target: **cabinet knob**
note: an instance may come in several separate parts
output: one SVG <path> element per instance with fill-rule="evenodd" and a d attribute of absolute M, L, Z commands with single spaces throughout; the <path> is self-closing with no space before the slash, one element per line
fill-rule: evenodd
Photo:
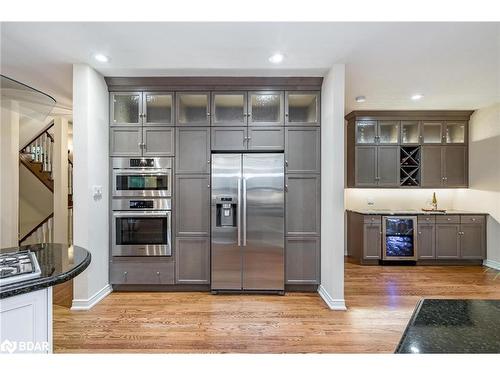
<path fill-rule="evenodd" d="M 423 233 L 420 231 L 417 233 L 420 235 Z"/>
<path fill-rule="evenodd" d="M 160 276 L 160 272 L 158 270 L 156 273 L 157 276 Z"/>
<path fill-rule="evenodd" d="M 207 164 L 210 164 L 210 160 L 207 160 Z"/>
<path fill-rule="evenodd" d="M 211 115 L 210 112 L 207 112 L 207 116 L 210 116 Z"/>
<path fill-rule="evenodd" d="M 290 115 L 287 113 L 285 113 L 285 116 L 288 117 Z"/>
<path fill-rule="evenodd" d="M 208 183 L 207 188 L 210 188 L 210 184 L 209 185 Z"/>
<path fill-rule="evenodd" d="M 476 218 L 471 218 L 471 221 L 475 222 L 476 220 Z"/>
<path fill-rule="evenodd" d="M 285 184 L 285 189 L 284 187 L 285 192 L 288 192 L 288 186 L 289 185 Z"/>
<path fill-rule="evenodd" d="M 288 167 L 288 160 L 285 160 L 285 166 Z"/>
<path fill-rule="evenodd" d="M 447 221 L 451 221 L 451 218 L 447 218 Z"/>

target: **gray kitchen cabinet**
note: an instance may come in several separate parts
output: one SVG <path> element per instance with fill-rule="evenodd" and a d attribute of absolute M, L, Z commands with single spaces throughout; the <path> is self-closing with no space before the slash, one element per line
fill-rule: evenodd
<path fill-rule="evenodd" d="M 142 156 L 142 127 L 125 126 L 127 127 L 110 127 L 110 156 Z"/>
<path fill-rule="evenodd" d="M 486 256 L 486 224 L 484 216 L 474 215 L 461 215 L 460 236 L 460 257 L 463 259 L 484 259 Z"/>
<path fill-rule="evenodd" d="M 286 225 L 286 236 L 320 235 L 320 176 L 309 174 L 288 174 L 286 177 L 285 187 Z"/>
<path fill-rule="evenodd" d="M 175 127 L 143 126 L 143 156 L 175 156 Z"/>
<path fill-rule="evenodd" d="M 356 144 L 377 144 L 377 121 L 367 120 L 359 120 L 361 121 L 356 121 L 355 126 L 355 140 Z"/>
<path fill-rule="evenodd" d="M 212 126 L 246 126 L 248 113 L 247 108 L 247 92 L 221 91 L 218 92 L 212 92 Z"/>
<path fill-rule="evenodd" d="M 419 219 L 419 223 L 417 227 L 417 255 L 418 259 L 436 259 L 435 240 L 435 227 L 434 223 L 428 223 L 420 224 L 420 217 Z"/>
<path fill-rule="evenodd" d="M 355 146 L 355 185 L 358 187 L 377 187 L 377 146 Z"/>
<path fill-rule="evenodd" d="M 178 127 L 176 130 L 176 155 L 175 162 L 177 174 L 206 174 L 210 173 L 210 156 L 211 152 L 210 137 L 210 127 Z"/>
<path fill-rule="evenodd" d="M 467 187 L 467 150 L 465 146 L 454 146 L 448 145 L 443 147 L 443 152 L 444 160 L 443 167 L 444 186 L 449 187 Z"/>
<path fill-rule="evenodd" d="M 176 92 L 176 124 L 179 126 L 210 126 L 211 121 L 210 104 L 210 94 L 207 92 Z"/>
<path fill-rule="evenodd" d="M 444 124 L 440 121 L 424 121 L 421 126 L 422 144 L 440 144 L 444 143 L 443 128 Z"/>
<path fill-rule="evenodd" d="M 316 91 L 287 91 L 285 94 L 285 126 L 320 126 L 320 93 Z"/>
<path fill-rule="evenodd" d="M 110 266 L 110 284 L 130 284 L 134 285 L 145 284 L 174 284 L 174 273 L 175 267 L 173 261 L 167 261 L 159 260 L 158 257 L 152 257 L 156 259 L 133 258 L 133 260 L 118 260 L 114 259 Z"/>
<path fill-rule="evenodd" d="M 400 123 L 399 121 L 389 120 L 380 120 L 377 124 L 377 144 L 399 144 Z"/>
<path fill-rule="evenodd" d="M 381 259 L 381 244 L 382 226 L 379 220 L 378 222 L 371 222 L 363 224 L 363 258 L 368 260 L 371 259 Z"/>
<path fill-rule="evenodd" d="M 282 91 L 253 91 L 248 93 L 248 126 L 283 126 L 284 122 L 283 116 L 284 112 L 284 95 Z"/>
<path fill-rule="evenodd" d="M 399 151 L 399 146 L 377 146 L 377 174 L 376 179 L 378 187 L 399 187 L 400 166 Z"/>
<path fill-rule="evenodd" d="M 110 125 L 115 126 L 121 126 L 125 125 L 130 126 L 134 125 L 139 126 L 142 124 L 142 92 L 117 92 L 115 93 L 110 93 Z"/>
<path fill-rule="evenodd" d="M 320 280 L 320 237 L 287 237 L 285 241 L 285 272 L 286 284 L 319 284 Z"/>
<path fill-rule="evenodd" d="M 320 160 L 321 160 L 320 139 L 320 128 L 316 127 L 287 127 L 285 130 L 285 161 L 286 173 L 320 173 L 321 169 Z"/>
<path fill-rule="evenodd" d="M 456 223 L 447 224 L 438 222 L 436 225 L 435 236 L 436 234 L 436 259 L 456 259 L 460 258 L 460 224 Z"/>
<path fill-rule="evenodd" d="M 176 284 L 210 284 L 210 237 L 176 237 Z"/>
<path fill-rule="evenodd" d="M 176 174 L 175 179 L 176 186 L 175 193 L 175 209 L 176 231 L 177 236 L 208 236 L 210 233 L 210 175 L 180 175 Z"/>
<path fill-rule="evenodd" d="M 441 146 L 429 146 L 426 145 L 422 146 L 421 159 L 421 187 L 442 187 L 444 179 L 443 178 L 442 168 L 443 162 L 443 154 Z"/>
<path fill-rule="evenodd" d="M 401 135 L 400 141 L 401 145 L 416 145 L 420 144 L 421 139 L 420 128 L 420 121 L 401 121 Z"/>
<path fill-rule="evenodd" d="M 280 127 L 272 126 L 267 127 L 259 126 L 255 127 L 251 126 L 253 127 L 248 127 L 248 150 L 271 151 L 284 150 L 284 128 Z"/>
<path fill-rule="evenodd" d="M 143 124 L 149 126 L 154 126 L 158 125 L 163 126 L 174 126 L 174 94 L 171 92 L 142 92 L 143 102 L 142 106 L 143 110 Z"/>
<path fill-rule="evenodd" d="M 248 131 L 247 127 L 211 127 L 211 138 L 212 150 L 216 151 L 239 150 L 245 150 L 247 147 L 247 135 Z"/>

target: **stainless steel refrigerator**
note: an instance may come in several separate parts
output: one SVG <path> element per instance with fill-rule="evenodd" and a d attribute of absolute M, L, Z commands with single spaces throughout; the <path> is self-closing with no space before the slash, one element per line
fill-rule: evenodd
<path fill-rule="evenodd" d="M 211 291 L 284 291 L 284 155 L 279 153 L 239 153 L 237 154 L 212 154 L 212 197 L 211 201 L 212 227 L 211 270 Z"/>

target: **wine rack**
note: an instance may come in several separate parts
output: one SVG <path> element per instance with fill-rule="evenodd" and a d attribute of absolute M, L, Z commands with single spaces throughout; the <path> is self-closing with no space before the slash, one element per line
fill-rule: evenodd
<path fill-rule="evenodd" d="M 421 153 L 420 146 L 401 146 L 400 149 L 400 186 L 407 187 L 416 187 L 420 186 L 420 159 Z"/>

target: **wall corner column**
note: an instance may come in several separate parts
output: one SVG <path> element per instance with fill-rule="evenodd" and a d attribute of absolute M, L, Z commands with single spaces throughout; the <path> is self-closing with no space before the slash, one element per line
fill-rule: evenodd
<path fill-rule="evenodd" d="M 318 292 L 331 310 L 346 310 L 344 295 L 344 157 L 344 139 L 345 79 L 345 64 L 335 64 L 324 78 L 322 88 L 321 111 L 321 211 L 321 283 Z"/>
<path fill-rule="evenodd" d="M 54 118 L 54 148 L 53 159 L 54 197 L 54 242 L 59 243 L 68 243 L 68 120 L 61 117 Z"/>

